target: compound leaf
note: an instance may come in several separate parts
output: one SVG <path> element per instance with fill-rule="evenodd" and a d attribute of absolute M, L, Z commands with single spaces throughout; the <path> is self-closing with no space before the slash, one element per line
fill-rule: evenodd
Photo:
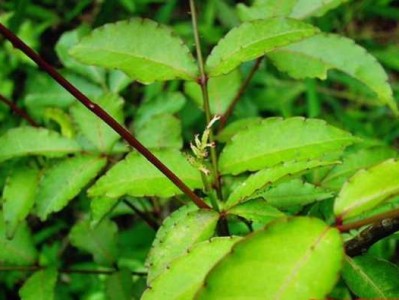
<path fill-rule="evenodd" d="M 228 73 L 244 62 L 252 60 L 265 54 L 275 49 L 303 39 L 311 36 L 317 33 L 318 29 L 308 24 L 298 21 L 290 19 L 277 18 L 266 20 L 257 20 L 249 22 L 243 22 L 240 26 L 233 29 L 214 47 L 206 62 L 206 67 L 208 75 L 212 77 Z"/>
<path fill-rule="evenodd" d="M 146 264 L 149 268 L 148 273 L 147 282 L 150 283 L 158 276 L 167 270 L 171 262 L 178 257 L 187 253 L 187 250 L 197 243 L 208 239 L 214 235 L 219 216 L 217 212 L 209 210 L 198 210 L 192 206 L 184 206 L 168 217 L 164 222 L 158 231 L 151 250 L 147 258 Z"/>
<path fill-rule="evenodd" d="M 284 218 L 272 223 L 264 229 L 247 236 L 233 246 L 231 251 L 222 259 L 216 265 L 208 274 L 202 287 L 197 294 L 197 299 L 270 299 L 323 299 L 333 288 L 338 278 L 343 256 L 343 244 L 339 233 L 335 228 L 331 228 L 318 219 L 300 217 L 289 219 Z M 314 279 L 315 274 L 323 274 L 318 280 Z"/>
<path fill-rule="evenodd" d="M 59 133 L 42 128 L 28 127 L 19 127 L 8 130 L 5 134 L 0 137 L 0 162 L 13 158 L 32 155 L 41 155 L 49 157 L 60 157 L 64 155 L 81 151 L 80 147 L 76 141 L 63 137 Z"/>
<path fill-rule="evenodd" d="M 36 198 L 36 203 L 37 213 L 41 220 L 46 220 L 49 214 L 60 211 L 71 200 L 95 177 L 106 164 L 106 159 L 95 156 L 82 156 L 84 155 L 63 160 L 53 166 L 46 171 L 41 179 Z"/>
<path fill-rule="evenodd" d="M 346 181 L 334 203 L 334 212 L 337 218 L 343 220 L 355 216 L 376 206 L 382 202 L 399 193 L 399 183 L 397 179 L 399 178 L 399 162 L 393 159 L 389 159 L 377 165 L 367 169 L 362 169 Z"/>
<path fill-rule="evenodd" d="M 238 237 L 216 237 L 197 244 L 190 248 L 186 254 L 176 259 L 172 262 L 167 270 L 151 282 L 151 286 L 145 291 L 141 299 L 145 300 L 172 299 L 194 299 L 195 293 L 201 286 L 206 275 L 213 266 L 224 256 L 229 252 L 231 248 L 240 238 Z"/>
<path fill-rule="evenodd" d="M 36 272 L 30 277 L 28 279 L 24 284 L 19 291 L 19 294 L 22 300 L 54 300 L 54 292 L 57 280 L 58 274 L 56 270 L 51 268 L 47 268 L 49 269 L 41 270 Z"/>
<path fill-rule="evenodd" d="M 364 84 L 378 96 L 379 104 L 387 104 L 394 112 L 398 112 L 396 104 L 393 98 L 391 87 L 388 83 L 388 78 L 386 73 L 382 67 L 373 56 L 361 47 L 355 44 L 353 40 L 332 34 L 319 34 L 307 39 L 279 48 L 267 55 L 277 67 L 282 71 L 286 72 L 291 76 L 298 79 L 309 77 L 316 77 L 322 79 L 326 79 L 328 70 L 333 69 L 339 70 L 355 78 Z"/>
<path fill-rule="evenodd" d="M 135 18 L 128 21 L 122 21 L 106 25 L 96 29 L 89 35 L 83 38 L 81 42 L 70 50 L 71 55 L 81 62 L 87 64 L 99 66 L 110 69 L 118 69 L 124 72 L 133 79 L 145 83 L 150 83 L 154 81 L 170 80 L 174 79 L 195 80 L 197 72 L 197 67 L 189 50 L 183 43 L 181 39 L 174 35 L 170 29 L 151 20 Z"/>
<path fill-rule="evenodd" d="M 357 140 L 349 133 L 329 125 L 325 121 L 314 119 L 306 119 L 298 117 L 285 119 L 277 118 L 269 118 L 252 125 L 245 130 L 238 132 L 225 147 L 221 153 L 219 166 L 220 170 L 223 174 L 237 174 L 247 171 L 256 171 L 285 161 L 319 159 L 328 154 L 342 151 L 342 149 Z"/>
<path fill-rule="evenodd" d="M 112 198 L 117 198 L 124 195 L 139 196 L 149 196 L 170 197 L 182 192 L 164 175 L 142 156 L 136 152 L 131 152 L 125 159 L 118 163 L 96 182 L 94 186 L 89 189 L 89 196 L 96 197 L 102 196 Z M 153 154 L 166 164 L 171 170 L 191 188 L 193 189 L 202 187 L 202 183 L 199 171 L 190 165 L 182 154 L 178 150 L 172 149 L 165 149 L 161 150 L 154 150 Z"/>

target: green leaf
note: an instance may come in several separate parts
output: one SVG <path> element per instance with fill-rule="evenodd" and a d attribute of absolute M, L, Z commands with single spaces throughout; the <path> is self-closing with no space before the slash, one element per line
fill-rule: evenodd
<path fill-rule="evenodd" d="M 206 275 L 215 264 L 230 251 L 231 247 L 241 239 L 238 237 L 217 237 L 197 244 L 192 247 L 182 256 L 176 259 L 172 262 L 167 270 L 154 280 L 144 293 L 141 300 L 177 299 L 194 299 L 195 293 L 201 286 Z"/>
<path fill-rule="evenodd" d="M 34 155 L 41 155 L 49 157 L 60 157 L 71 153 L 75 153 L 81 151 L 81 149 L 76 141 L 63 137 L 56 132 L 42 128 L 26 127 L 20 127 L 16 128 L 10 129 L 0 137 L 0 162 L 13 158 Z"/>
<path fill-rule="evenodd" d="M 241 77 L 239 71 L 235 71 L 226 75 L 210 78 L 208 81 L 208 90 L 210 105 L 210 107 L 212 114 L 223 114 L 227 109 L 230 104 L 233 100 L 237 93 L 241 85 Z M 203 107 L 203 100 L 200 86 L 195 82 L 186 82 L 184 86 L 184 90 L 187 95 L 191 97 L 198 106 L 202 109 Z"/>
<path fill-rule="evenodd" d="M 262 199 L 252 199 L 254 200 L 247 201 L 241 204 L 235 206 L 228 210 L 228 214 L 232 214 L 235 215 L 240 216 L 252 222 L 258 222 L 264 224 L 268 223 L 273 220 L 281 217 L 286 216 L 276 208 L 272 206 Z"/>
<path fill-rule="evenodd" d="M 149 268 L 148 272 L 147 283 L 151 283 L 154 279 L 167 270 L 171 262 L 178 257 L 184 255 L 194 244 L 208 239 L 214 235 L 215 230 L 219 216 L 217 212 L 210 210 L 198 210 L 192 206 L 184 206 L 172 214 L 163 222 L 162 226 L 158 231 L 152 247 L 147 258 L 146 264 Z"/>
<path fill-rule="evenodd" d="M 82 41 L 70 51 L 71 55 L 81 62 L 87 64 L 99 66 L 110 69 L 118 69 L 124 72 L 133 79 L 145 83 L 150 83 L 154 81 L 172 80 L 174 79 L 195 80 L 197 73 L 197 67 L 189 50 L 177 36 L 167 27 L 147 19 L 140 19 L 136 18 L 128 21 L 122 21 L 104 26 L 96 29 L 88 36 L 82 39 Z"/>
<path fill-rule="evenodd" d="M 27 280 L 19 291 L 19 295 L 21 298 L 21 300 L 50 300 L 54 299 L 54 293 L 58 275 L 57 270 L 50 268 L 49 269 L 41 270 L 36 272 L 31 276 Z"/>
<path fill-rule="evenodd" d="M 17 230 L 18 226 L 27 216 L 32 208 L 33 207 L 36 193 L 36 189 L 39 177 L 38 170 L 27 166 L 23 166 L 21 167 L 15 168 L 7 179 L 3 192 L 3 211 L 7 237 L 12 238 Z"/>
<path fill-rule="evenodd" d="M 363 83 L 376 94 L 381 105 L 386 104 L 395 112 L 397 112 L 397 107 L 393 97 L 391 88 L 388 82 L 388 77 L 384 70 L 374 57 L 369 54 L 366 50 L 356 44 L 351 40 L 338 35 L 328 34 L 319 34 L 308 39 L 300 41 L 284 47 L 279 48 L 267 55 L 280 70 L 286 72 L 291 76 L 297 79 L 309 77 L 316 77 L 322 79 L 326 79 L 328 70 L 333 69 L 339 70 L 353 77 Z"/>
<path fill-rule="evenodd" d="M 343 3 L 348 2 L 348 0 L 315 0 L 311 1 L 305 0 L 298 0 L 292 11 L 290 15 L 292 18 L 299 19 L 304 19 L 313 16 L 319 17 L 323 15 L 328 11 L 337 7 Z"/>
<path fill-rule="evenodd" d="M 240 131 L 245 130 L 249 128 L 254 125 L 256 125 L 260 123 L 262 119 L 259 117 L 253 117 L 251 118 L 246 118 L 238 120 L 227 125 L 216 137 L 216 139 L 220 142 L 225 143 L 230 141 L 234 135 L 238 133 Z"/>
<path fill-rule="evenodd" d="M 69 158 L 59 162 L 47 170 L 45 172 L 41 179 L 36 198 L 36 203 L 37 213 L 41 220 L 46 220 L 51 213 L 60 211 L 71 200 L 80 193 L 81 190 L 99 173 L 106 163 L 106 159 L 95 156 L 78 156 L 73 158 Z"/>
<path fill-rule="evenodd" d="M 362 169 L 346 181 L 334 203 L 334 212 L 337 218 L 344 219 L 356 216 L 365 211 L 369 210 L 393 196 L 399 194 L 399 181 L 397 180 L 399 177 L 399 162 L 393 159 L 390 159 L 368 169 Z"/>
<path fill-rule="evenodd" d="M 265 54 L 275 49 L 303 39 L 312 36 L 318 32 L 317 28 L 305 23 L 299 21 L 288 19 L 277 18 L 268 20 L 257 20 L 249 22 L 243 22 L 240 26 L 233 29 L 214 47 L 206 62 L 206 68 L 209 76 L 212 77 L 228 73 L 244 62 L 252 60 Z"/>
<path fill-rule="evenodd" d="M 196 299 L 290 299 L 303 300 L 314 299 L 323 299 L 333 288 L 337 280 L 343 257 L 343 244 L 339 233 L 335 228 L 330 228 L 320 220 L 302 217 L 301 218 L 283 219 L 273 223 L 264 229 L 253 233 L 235 244 L 229 254 L 217 263 L 207 276 L 202 287 L 198 292 Z M 315 281 L 315 274 L 324 274 L 318 277 Z"/>
<path fill-rule="evenodd" d="M 25 266 L 34 264 L 37 256 L 37 251 L 34 246 L 32 237 L 29 229 L 25 222 L 21 222 L 12 240 L 6 239 L 6 230 L 5 223 L 3 218 L 3 214 L 1 212 L 0 217 L 0 265 L 4 265 L 8 264 L 13 265 L 20 265 Z"/>
<path fill-rule="evenodd" d="M 61 109 L 57 108 L 49 108 L 51 107 L 44 109 L 44 118 L 47 122 L 51 120 L 55 122 L 60 128 L 60 129 L 62 136 L 73 139 L 75 135 L 75 129 L 72 122 L 72 118 L 66 113 Z"/>
<path fill-rule="evenodd" d="M 91 228 L 88 220 L 81 221 L 73 226 L 69 235 L 70 239 L 72 245 L 93 255 L 95 262 L 101 265 L 110 266 L 117 260 L 117 248 L 115 236 L 117 233 L 117 226 L 112 222 L 105 219 L 94 229 Z"/>
<path fill-rule="evenodd" d="M 142 126 L 138 127 L 135 126 L 136 138 L 143 144 L 148 148 L 157 148 L 159 149 L 164 148 L 168 148 L 181 149 L 183 145 L 182 132 L 180 120 L 170 114 L 161 114 L 153 117 L 149 120 L 145 122 Z"/>
<path fill-rule="evenodd" d="M 111 275 L 107 278 L 106 285 L 106 292 L 108 300 L 131 300 L 133 293 L 133 284 L 131 272 L 128 270 L 121 270 Z"/>
<path fill-rule="evenodd" d="M 269 167 L 285 161 L 319 159 L 329 154 L 342 151 L 344 147 L 352 143 L 356 140 L 352 135 L 344 131 L 329 125 L 325 121 L 314 119 L 306 119 L 299 117 L 285 119 L 277 118 L 271 118 L 265 119 L 259 123 L 237 133 L 225 147 L 220 157 L 219 166 L 222 174 L 237 174 L 247 171 L 254 171 Z"/>
<path fill-rule="evenodd" d="M 89 193 L 90 197 L 97 197 L 101 196 L 113 198 L 117 198 L 124 195 L 137 196 L 150 196 L 169 197 L 183 193 L 164 175 L 142 156 L 136 152 L 131 152 L 125 159 L 118 163 L 96 182 L 94 186 L 89 189 Z M 153 154 L 166 164 L 173 172 L 191 188 L 193 189 L 202 187 L 202 183 L 199 171 L 190 165 L 179 151 L 174 149 L 164 149 L 159 151 L 153 150 Z"/>
<path fill-rule="evenodd" d="M 91 227 L 95 227 L 96 226 L 103 220 L 105 216 L 109 214 L 115 206 L 119 203 L 119 199 L 103 197 L 98 197 L 91 199 L 90 205 L 91 217 L 91 224 L 90 222 Z"/>
<path fill-rule="evenodd" d="M 271 205 L 280 209 L 285 210 L 294 208 L 297 206 L 302 206 L 307 205 L 314 202 L 330 198 L 334 195 L 334 193 L 312 184 L 307 182 L 305 182 L 300 179 L 295 179 L 285 182 L 283 182 L 272 188 L 256 195 L 259 197 L 261 197 L 267 201 Z"/>
<path fill-rule="evenodd" d="M 292 178 L 291 176 L 300 175 L 314 168 L 335 164 L 338 162 L 325 161 L 311 160 L 309 161 L 293 161 L 284 163 L 268 168 L 261 170 L 256 173 L 251 175 L 238 186 L 231 194 L 226 202 L 226 207 L 231 207 L 239 203 L 252 196 L 257 191 L 261 189 L 263 190 L 267 187 L 272 185 L 279 181 Z M 254 197 L 258 197 L 258 193 L 257 195 Z"/>
<path fill-rule="evenodd" d="M 100 152 L 105 153 L 109 152 L 119 138 L 119 135 L 111 128 L 89 110 L 80 103 L 77 103 L 70 109 L 75 122 L 80 131 Z M 112 116 L 118 123 L 123 123 L 124 119 L 123 108 L 123 99 L 117 95 L 109 93 L 101 96 L 94 101 L 96 103 Z"/>
<path fill-rule="evenodd" d="M 343 270 L 342 276 L 348 286 L 352 291 L 355 294 L 359 297 L 367 299 L 395 299 L 399 298 L 399 289 L 398 285 L 399 273 L 399 268 L 395 265 L 387 261 L 366 255 L 367 256 L 359 256 L 354 258 L 346 257 L 345 264 Z"/>
<path fill-rule="evenodd" d="M 335 190 L 339 190 L 347 179 L 354 174 L 360 169 L 370 167 L 383 161 L 389 158 L 397 157 L 397 151 L 391 148 L 380 146 L 375 147 L 358 149 L 358 150 L 345 153 L 342 160 L 342 164 L 335 166 L 323 179 L 320 184 L 324 187 L 330 188 Z"/>

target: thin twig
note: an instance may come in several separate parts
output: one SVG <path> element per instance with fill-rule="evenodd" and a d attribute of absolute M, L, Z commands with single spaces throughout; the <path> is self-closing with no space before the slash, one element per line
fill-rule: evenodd
<path fill-rule="evenodd" d="M 38 126 L 36 122 L 23 110 L 20 108 L 14 103 L 1 94 L 0 95 L 0 101 L 7 105 L 10 109 L 22 118 L 26 120 L 30 125 L 36 127 Z"/>
<path fill-rule="evenodd" d="M 127 199 L 123 199 L 123 203 L 124 203 L 130 208 L 145 222 L 153 229 L 156 231 L 159 229 L 159 224 L 158 224 L 151 218 L 146 214 L 141 211 L 136 207 L 129 201 Z"/>
<path fill-rule="evenodd" d="M 203 103 L 206 119 L 207 125 L 212 121 L 211 112 L 209 100 L 208 87 L 208 78 L 205 72 L 204 62 L 201 50 L 201 46 L 200 42 L 198 24 L 197 14 L 195 5 L 194 0 L 190 0 L 190 10 L 192 19 L 192 23 L 196 48 L 198 66 L 200 73 L 200 77 L 197 83 L 200 85 L 203 98 Z M 221 184 L 220 177 L 218 170 L 217 156 L 215 146 L 210 149 L 211 156 L 212 170 L 213 175 L 215 179 L 215 187 L 218 198 L 221 200 L 223 199 L 221 188 Z M 214 135 L 211 127 L 209 138 L 210 143 L 214 143 Z M 218 210 L 218 207 L 214 207 L 214 209 Z"/>
<path fill-rule="evenodd" d="M 68 81 L 52 66 L 43 59 L 31 48 L 27 45 L 8 29 L 4 25 L 0 23 L 0 33 L 8 40 L 12 43 L 14 47 L 20 50 L 37 64 L 41 68 L 46 72 L 65 89 L 75 97 L 80 102 L 113 129 L 130 145 L 134 148 L 176 185 L 179 189 L 191 199 L 198 207 L 209 209 L 211 208 L 199 197 L 178 177 L 143 145 L 122 125 L 120 124 L 111 116 L 99 106 L 90 100 L 73 85 Z"/>
<path fill-rule="evenodd" d="M 219 129 L 219 131 L 224 128 L 228 120 L 231 116 L 237 104 L 241 98 L 241 97 L 246 90 L 249 84 L 257 70 L 258 70 L 261 63 L 263 59 L 263 56 L 257 59 L 251 70 L 245 80 L 240 87 L 237 93 L 232 101 L 226 111 L 222 116 L 220 120 L 218 131 Z"/>

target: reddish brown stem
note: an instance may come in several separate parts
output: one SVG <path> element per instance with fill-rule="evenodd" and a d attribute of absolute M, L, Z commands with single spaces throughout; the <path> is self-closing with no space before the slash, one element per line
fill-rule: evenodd
<path fill-rule="evenodd" d="M 6 97 L 0 94 L 0 101 L 7 105 L 14 113 L 18 115 L 22 118 L 26 120 L 30 125 L 36 127 L 38 126 L 36 122 L 23 110 L 10 100 L 6 98 Z"/>
<path fill-rule="evenodd" d="M 228 120 L 231 116 L 237 104 L 241 98 L 241 97 L 247 88 L 254 75 L 258 69 L 263 59 L 263 57 L 259 57 L 256 61 L 250 72 L 240 87 L 237 93 L 226 111 L 222 116 L 219 123 L 219 131 L 224 128 Z"/>
<path fill-rule="evenodd" d="M 210 207 L 200 198 L 179 178 L 143 145 L 124 127 L 99 106 L 90 100 L 73 85 L 68 81 L 52 66 L 43 59 L 31 48 L 22 41 L 18 37 L 2 24 L 0 22 L 0 33 L 8 40 L 12 43 L 14 47 L 20 50 L 46 72 L 65 89 L 75 97 L 80 102 L 97 116 L 101 119 L 120 135 L 127 143 L 133 147 L 168 178 L 200 208 L 210 209 Z"/>

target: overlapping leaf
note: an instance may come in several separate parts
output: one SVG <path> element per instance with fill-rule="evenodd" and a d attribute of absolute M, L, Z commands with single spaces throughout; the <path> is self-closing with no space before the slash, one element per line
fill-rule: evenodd
<path fill-rule="evenodd" d="M 363 212 L 371 209 L 382 202 L 399 193 L 399 162 L 393 159 L 390 159 L 368 169 L 364 169 L 359 171 L 349 179 L 346 182 L 342 188 L 334 204 L 334 212 L 338 219 L 346 219 L 358 215 Z"/>
<path fill-rule="evenodd" d="M 319 159 L 326 155 L 336 152 L 341 152 L 343 148 L 357 140 L 351 134 L 327 124 L 321 120 L 294 117 L 288 119 L 272 118 L 266 119 L 256 125 L 253 125 L 245 130 L 238 132 L 226 146 L 221 154 L 219 163 L 220 171 L 224 174 L 238 174 L 245 171 L 254 171 L 262 169 L 266 167 L 272 166 L 284 161 L 300 160 Z"/>
<path fill-rule="evenodd" d="M 46 220 L 49 214 L 59 211 L 83 189 L 99 172 L 104 166 L 106 162 L 106 159 L 95 156 L 77 156 L 77 157 L 64 160 L 55 165 L 46 171 L 41 179 L 36 198 L 36 203 L 37 213 L 42 220 Z"/>
<path fill-rule="evenodd" d="M 63 137 L 56 132 L 42 128 L 26 127 L 19 127 L 8 130 L 5 134 L 0 137 L 0 162 L 13 158 L 24 156 L 37 155 L 41 155 L 49 157 L 58 157 L 73 153 L 79 152 L 81 149 L 76 141 Z"/>
<path fill-rule="evenodd" d="M 272 206 L 262 199 L 254 199 L 240 204 L 235 206 L 228 210 L 228 213 L 242 217 L 249 221 L 254 222 L 258 222 L 262 224 L 265 224 L 277 218 L 285 216 L 285 214 L 280 211 L 276 208 Z"/>
<path fill-rule="evenodd" d="M 243 23 L 238 27 L 231 30 L 213 49 L 206 62 L 206 68 L 209 76 L 216 76 L 228 73 L 244 62 L 249 61 L 261 56 L 275 49 L 303 39 L 312 36 L 318 32 L 317 28 L 302 22 L 290 19 L 277 18 L 268 20 L 257 20 Z"/>
<path fill-rule="evenodd" d="M 214 235 L 216 226 L 219 216 L 216 212 L 209 210 L 198 210 L 192 206 L 184 206 L 175 212 L 166 219 L 161 227 L 158 231 L 151 250 L 148 256 L 146 264 L 149 268 L 147 282 L 151 283 L 154 279 L 165 271 L 173 260 L 182 255 L 186 254 L 187 250 L 197 243 L 208 239 Z"/>
<path fill-rule="evenodd" d="M 332 289 L 337 281 L 343 255 L 343 247 L 340 235 L 336 229 L 330 228 L 320 220 L 302 217 L 290 219 L 282 219 L 271 224 L 264 229 L 247 236 L 232 247 L 232 251 L 216 264 L 207 276 L 203 285 L 196 295 L 198 299 L 239 299 L 243 298 L 254 299 L 323 299 Z M 324 274 L 315 280 L 315 274 Z"/>
<path fill-rule="evenodd" d="M 89 189 L 89 196 L 94 197 L 103 196 L 113 198 L 117 198 L 124 195 L 139 196 L 151 196 L 170 197 L 182 192 L 164 175 L 142 156 L 136 152 L 131 152 L 125 159 L 118 163 L 99 179 L 93 187 Z M 185 158 L 179 151 L 172 149 L 165 149 L 163 150 L 153 151 L 153 154 L 166 164 L 168 167 L 192 189 L 202 187 L 202 183 L 199 171 L 190 165 Z"/>
<path fill-rule="evenodd" d="M 19 291 L 19 294 L 22 300 L 54 300 L 55 287 L 57 279 L 58 274 L 55 269 L 49 268 L 50 269 L 41 270 L 36 272 L 31 276 L 28 279 L 24 284 Z"/>
<path fill-rule="evenodd" d="M 338 35 L 328 34 L 318 34 L 308 39 L 300 41 L 284 47 L 279 48 L 267 55 L 277 67 L 282 71 L 286 72 L 291 76 L 295 78 L 318 77 L 316 78 L 325 79 L 327 75 L 327 71 L 331 69 L 337 69 L 355 78 L 363 83 L 377 95 L 380 104 L 387 104 L 393 111 L 397 112 L 397 107 L 393 97 L 391 88 L 387 81 L 388 77 L 384 70 L 374 57 L 369 54 L 366 50 L 356 44 L 351 40 Z"/>
<path fill-rule="evenodd" d="M 134 79 L 144 83 L 150 83 L 154 81 L 177 79 L 194 80 L 197 73 L 197 67 L 189 50 L 178 37 L 174 35 L 170 29 L 151 20 L 134 18 L 128 21 L 122 21 L 104 26 L 96 29 L 90 35 L 85 37 L 78 45 L 73 48 L 70 53 L 78 60 L 87 64 L 99 66 L 110 69 L 120 69 Z"/>

